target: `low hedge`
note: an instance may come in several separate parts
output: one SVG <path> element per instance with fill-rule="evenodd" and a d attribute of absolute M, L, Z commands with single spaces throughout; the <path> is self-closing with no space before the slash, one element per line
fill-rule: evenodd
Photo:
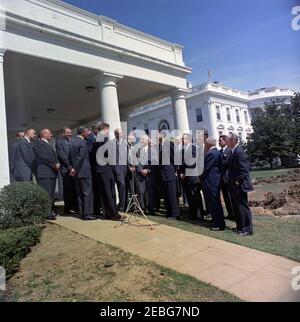
<path fill-rule="evenodd" d="M 6 278 L 9 279 L 13 274 L 19 270 L 20 263 L 23 258 L 30 252 L 31 248 L 39 242 L 41 234 L 42 228 L 41 226 L 36 226 L 32 225 L 19 228 L 12 228 L 4 230 L 0 230 L 0 266 L 4 267 L 6 272 Z"/>
<path fill-rule="evenodd" d="M 5 229 L 15 227 L 20 227 L 28 225 L 40 224 L 45 222 L 46 218 L 50 211 L 51 206 L 47 192 L 38 185 L 31 182 L 17 182 L 3 187 L 0 191 L 0 229 Z"/>

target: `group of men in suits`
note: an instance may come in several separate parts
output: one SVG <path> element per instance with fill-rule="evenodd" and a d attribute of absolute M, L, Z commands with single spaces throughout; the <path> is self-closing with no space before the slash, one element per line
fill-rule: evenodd
<path fill-rule="evenodd" d="M 133 132 L 125 139 L 121 129 L 114 129 L 114 139 L 110 138 L 109 124 L 101 123 L 90 130 L 84 126 L 77 128 L 77 135 L 72 139 L 72 131 L 69 127 L 64 128 L 60 139 L 56 140 L 55 149 L 50 145 L 52 134 L 49 129 L 40 130 L 38 141 L 34 129 L 28 129 L 23 133 L 17 133 L 17 142 L 10 147 L 10 169 L 12 181 L 32 181 L 34 173 L 38 184 L 47 191 L 53 208 L 47 219 L 56 219 L 54 200 L 56 181 L 59 171 L 62 177 L 65 214 L 72 214 L 78 210 L 83 220 L 92 220 L 100 216 L 104 219 L 120 220 L 119 210 L 125 212 L 130 194 L 137 194 L 142 208 L 148 214 L 155 215 L 160 207 L 160 189 L 163 193 L 164 201 L 167 217 L 172 220 L 179 218 L 180 214 L 178 198 L 178 187 L 180 186 L 187 202 L 192 216 L 203 221 L 205 214 L 209 213 L 212 218 L 212 230 L 220 231 L 225 229 L 224 213 L 220 198 L 222 192 L 229 219 L 236 220 L 238 233 L 243 236 L 253 234 L 252 218 L 247 199 L 247 192 L 252 190 L 248 167 L 244 151 L 238 144 L 239 137 L 234 133 L 219 138 L 220 151 L 216 148 L 216 139 L 205 136 L 204 170 L 201 176 L 197 171 L 197 144 L 193 143 L 192 135 L 188 133 L 182 135 L 179 145 L 168 139 L 168 132 L 163 130 L 159 134 L 159 139 L 155 142 L 147 135 L 142 136 L 138 143 Z M 204 197 L 206 210 L 204 210 L 201 191 Z M 118 192 L 119 203 L 116 202 L 116 187 Z M 178 166 L 178 156 L 181 162 Z"/>
<path fill-rule="evenodd" d="M 229 219 L 236 221 L 237 227 L 237 233 L 241 236 L 253 235 L 252 214 L 248 204 L 248 200 L 247 193 L 253 190 L 249 173 L 249 169 L 244 150 L 238 145 L 239 139 L 238 135 L 231 132 L 228 136 L 222 135 L 219 139 L 220 150 L 216 149 L 216 139 L 208 137 L 205 141 L 205 148 L 204 171 L 200 178 L 207 209 L 212 217 L 212 230 L 216 231 L 220 231 L 225 229 L 224 213 L 220 198 L 220 193 L 222 192 Z"/>

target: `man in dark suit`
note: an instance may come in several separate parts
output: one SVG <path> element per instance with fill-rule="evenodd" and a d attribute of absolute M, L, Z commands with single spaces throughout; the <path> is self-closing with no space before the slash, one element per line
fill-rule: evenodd
<path fill-rule="evenodd" d="M 9 161 L 10 177 L 10 181 L 11 183 L 15 181 L 14 176 L 13 178 L 13 173 L 15 161 L 15 154 L 17 150 L 18 143 L 20 139 L 24 138 L 25 134 L 25 132 L 24 131 L 20 131 L 16 133 L 16 141 L 12 144 L 10 145 L 9 150 Z"/>
<path fill-rule="evenodd" d="M 248 197 L 247 193 L 254 190 L 251 181 L 249 171 L 249 166 L 245 154 L 244 150 L 238 145 L 239 137 L 236 133 L 232 133 L 228 135 L 226 142 L 228 147 L 232 150 L 228 160 L 228 186 L 234 212 L 236 217 L 237 229 L 239 235 L 242 236 L 253 235 L 252 214 L 248 204 Z"/>
<path fill-rule="evenodd" d="M 112 141 L 113 152 L 112 159 L 113 163 L 112 167 L 115 179 L 117 185 L 119 200 L 118 209 L 123 212 L 126 211 L 128 200 L 128 185 L 129 187 L 128 178 L 128 167 L 127 163 L 128 159 L 127 156 L 128 146 L 126 140 L 124 140 L 123 135 L 122 129 L 119 128 L 114 131 L 115 138 Z"/>
<path fill-rule="evenodd" d="M 63 128 L 62 137 L 56 141 L 56 151 L 58 160 L 61 166 L 60 170 L 63 181 L 63 187 L 64 209 L 64 214 L 73 214 L 77 207 L 76 204 L 76 196 L 74 178 L 75 171 L 72 165 L 72 144 L 71 140 L 72 136 L 72 130 L 67 127 Z"/>
<path fill-rule="evenodd" d="M 94 198 L 93 202 L 94 208 L 94 214 L 98 216 L 102 215 L 101 214 L 101 208 L 100 201 L 98 197 L 99 195 L 97 179 L 95 168 L 96 168 L 96 161 L 92 154 L 93 146 L 93 145 L 96 141 L 97 135 L 99 131 L 98 129 L 98 125 L 92 125 L 91 130 L 86 139 L 88 146 L 90 160 L 92 177 L 93 193 Z"/>
<path fill-rule="evenodd" d="M 55 219 L 54 203 L 56 180 L 57 175 L 60 168 L 60 164 L 58 163 L 56 155 L 50 144 L 52 137 L 52 132 L 48 129 L 43 129 L 40 131 L 39 138 L 40 138 L 35 144 L 33 148 L 36 160 L 36 174 L 37 182 L 40 186 L 46 190 L 49 196 L 50 201 L 52 205 L 52 211 L 50 215 L 49 213 L 48 219 Z"/>
<path fill-rule="evenodd" d="M 93 146 L 92 154 L 95 159 L 96 165 L 95 171 L 96 171 L 98 186 L 99 195 L 98 197 L 100 200 L 103 213 L 103 219 L 119 220 L 122 218 L 118 213 L 116 203 L 115 182 L 113 170 L 111 166 L 112 145 L 109 136 L 109 125 L 106 123 L 100 123 L 99 126 L 99 132 L 97 136 L 97 139 Z"/>
<path fill-rule="evenodd" d="M 197 156 L 196 146 L 192 143 L 192 135 L 187 133 L 188 134 L 183 134 L 182 164 L 179 168 L 179 172 L 181 180 L 187 200 L 191 214 L 194 220 L 198 218 L 197 214 L 199 210 L 200 217 L 200 221 L 204 221 L 204 212 L 201 193 L 200 192 L 200 183 L 199 176 L 196 172 L 196 162 L 194 161 Z M 193 171 L 195 172 L 193 175 Z"/>
<path fill-rule="evenodd" d="M 88 135 L 86 139 L 87 145 L 88 143 L 88 148 L 89 152 L 92 152 L 93 145 L 95 142 L 97 137 L 98 131 L 99 133 L 98 127 L 97 125 L 93 125 L 91 128 L 91 130 Z"/>
<path fill-rule="evenodd" d="M 93 209 L 93 195 L 92 178 L 88 147 L 86 140 L 89 133 L 88 128 L 84 126 L 80 126 L 77 130 L 77 136 L 72 141 L 72 165 L 75 170 L 73 174 L 74 175 L 75 185 L 77 195 L 77 199 L 80 215 L 83 220 L 93 220 L 97 218 L 93 216 L 94 207 Z"/>
<path fill-rule="evenodd" d="M 167 219 L 178 219 L 180 214 L 179 207 L 177 201 L 177 169 L 174 163 L 174 143 L 166 139 L 168 134 L 166 130 L 162 130 L 160 133 L 159 156 L 159 167 L 162 183 L 164 194 L 165 205 L 167 212 Z"/>
<path fill-rule="evenodd" d="M 220 135 L 219 140 L 220 151 L 222 158 L 222 162 L 223 168 L 222 172 L 221 185 L 221 189 L 226 208 L 228 217 L 227 218 L 231 220 L 235 220 L 234 211 L 233 213 L 232 205 L 228 189 L 228 160 L 231 150 L 227 147 L 226 143 L 227 135 Z"/>
<path fill-rule="evenodd" d="M 205 149 L 204 170 L 201 176 L 202 186 L 207 209 L 212 217 L 212 230 L 216 231 L 220 231 L 225 229 L 226 225 L 225 223 L 223 209 L 221 204 L 220 195 L 220 190 L 222 170 L 222 158 L 220 153 L 216 147 L 216 139 L 208 137 L 205 141 Z"/>
<path fill-rule="evenodd" d="M 32 142 L 36 137 L 36 133 L 34 129 L 28 129 L 24 132 L 18 132 L 17 137 L 17 141 L 11 146 L 9 151 L 10 171 L 11 181 L 20 181 L 18 182 L 27 181 L 32 181 L 32 175 L 34 171 L 34 164 L 35 158 L 32 147 Z"/>

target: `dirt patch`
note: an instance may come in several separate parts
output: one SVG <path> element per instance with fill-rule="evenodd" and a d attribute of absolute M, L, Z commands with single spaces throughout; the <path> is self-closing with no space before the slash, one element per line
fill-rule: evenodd
<path fill-rule="evenodd" d="M 279 216 L 294 215 L 300 215 L 300 183 L 299 183 L 289 185 L 288 190 L 284 190 L 283 192 L 279 193 L 268 192 L 264 195 L 264 199 L 260 200 L 249 200 L 249 205 L 254 208 L 253 211 L 257 214 L 270 214 Z"/>
<path fill-rule="evenodd" d="M 22 262 L 20 272 L 16 274 L 9 280 L 6 300 L 29 301 L 232 301 L 237 300 L 234 296 L 189 276 L 172 271 L 111 246 L 100 243 L 53 224 L 49 224 L 43 233 L 41 241 Z"/>

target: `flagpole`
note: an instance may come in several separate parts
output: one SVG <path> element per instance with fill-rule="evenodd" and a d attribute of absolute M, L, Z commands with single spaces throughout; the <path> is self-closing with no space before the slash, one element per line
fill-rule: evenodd
<path fill-rule="evenodd" d="M 208 82 L 210 82 L 211 78 L 211 74 L 210 69 L 207 69 L 208 75 Z"/>

